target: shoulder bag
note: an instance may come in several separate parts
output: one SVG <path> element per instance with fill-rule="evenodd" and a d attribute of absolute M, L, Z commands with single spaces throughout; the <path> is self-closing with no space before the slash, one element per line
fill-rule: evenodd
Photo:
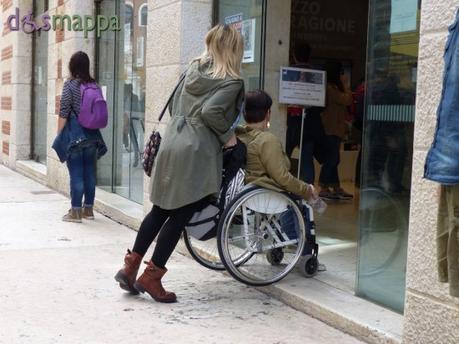
<path fill-rule="evenodd" d="M 162 139 L 160 134 L 158 130 L 153 130 L 147 143 L 144 150 L 143 155 L 142 164 L 143 162 L 143 168 L 147 176 L 151 178 L 152 169 L 157 155 L 159 150 L 160 144 Z M 186 76 L 186 73 L 184 73 L 170 96 L 166 104 L 160 114 L 159 119 L 160 123 L 165 114 L 172 100 L 181 84 L 184 80 Z"/>

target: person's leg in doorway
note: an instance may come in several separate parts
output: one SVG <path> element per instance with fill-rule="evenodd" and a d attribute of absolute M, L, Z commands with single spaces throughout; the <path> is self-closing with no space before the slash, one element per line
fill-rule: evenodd
<path fill-rule="evenodd" d="M 286 154 L 290 159 L 294 149 L 299 146 L 300 141 L 301 129 L 301 116 L 295 116 L 287 115 L 287 122 L 286 145 Z"/>
<path fill-rule="evenodd" d="M 95 197 L 96 183 L 96 171 L 97 149 L 95 145 L 84 148 L 83 153 L 84 175 L 84 199 L 83 210 L 82 214 L 83 218 L 93 220 L 94 216 L 93 209 Z"/>
<path fill-rule="evenodd" d="M 67 214 L 63 216 L 62 220 L 65 222 L 72 222 L 81 223 L 82 213 L 82 202 L 84 191 L 84 165 L 83 150 L 79 149 L 75 149 L 69 156 L 67 160 L 67 165 L 69 173 L 70 179 L 70 188 L 71 204 L 71 208 Z"/>
<path fill-rule="evenodd" d="M 338 174 L 338 168 L 340 156 L 339 152 L 341 140 L 336 136 L 332 136 L 330 135 L 326 137 L 326 153 L 324 156 L 324 161 L 322 166 L 319 180 L 321 188 L 320 197 L 325 198 L 336 199 L 337 197 L 332 189 L 336 189 L 340 186 Z"/>
<path fill-rule="evenodd" d="M 311 141 L 305 141 L 302 146 L 301 157 L 301 166 L 299 166 L 300 170 L 300 179 L 309 184 L 314 185 L 315 179 L 314 153 L 314 143 Z"/>

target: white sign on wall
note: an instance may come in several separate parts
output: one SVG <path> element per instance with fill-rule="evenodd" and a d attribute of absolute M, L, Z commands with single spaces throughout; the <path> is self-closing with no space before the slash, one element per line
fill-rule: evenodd
<path fill-rule="evenodd" d="M 315 106 L 324 107 L 326 99 L 326 71 L 309 69 L 288 67 L 281 67 L 280 74 L 280 83 L 279 102 L 282 104 L 287 104 L 309 106 Z"/>
<path fill-rule="evenodd" d="M 256 18 L 251 18 L 253 19 L 246 20 L 242 22 L 241 34 L 244 38 L 244 52 L 243 63 L 251 63 L 255 62 L 255 44 L 256 22 Z"/>
<path fill-rule="evenodd" d="M 418 4 L 418 0 L 392 0 L 391 12 L 391 19 L 390 32 L 391 34 L 404 32 L 415 31 L 417 28 Z"/>
<path fill-rule="evenodd" d="M 244 39 L 244 48 L 243 63 L 251 63 L 255 62 L 256 26 L 256 19 L 252 18 L 247 20 L 243 20 L 243 13 L 233 15 L 225 17 L 225 24 L 234 26 L 242 35 Z"/>

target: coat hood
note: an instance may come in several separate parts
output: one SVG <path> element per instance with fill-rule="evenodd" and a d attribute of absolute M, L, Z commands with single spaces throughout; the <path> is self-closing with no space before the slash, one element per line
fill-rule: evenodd
<path fill-rule="evenodd" d="M 226 79 L 216 79 L 211 77 L 208 72 L 210 65 L 209 63 L 204 64 L 200 64 L 199 61 L 195 61 L 190 65 L 185 81 L 185 88 L 188 93 L 196 96 L 200 96 L 206 94 L 212 90 L 217 88 L 226 83 L 231 82 L 242 82 L 238 80 Z"/>

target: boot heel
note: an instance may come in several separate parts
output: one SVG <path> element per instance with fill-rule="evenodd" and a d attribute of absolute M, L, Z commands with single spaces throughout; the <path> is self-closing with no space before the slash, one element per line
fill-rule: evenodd
<path fill-rule="evenodd" d="M 143 286 L 136 282 L 134 284 L 134 289 L 138 291 L 140 293 L 144 294 L 146 290 L 145 289 Z"/>
<path fill-rule="evenodd" d="M 119 283 L 120 288 L 131 293 L 132 295 L 136 295 L 139 293 L 138 292 L 135 288 L 131 287 L 130 287 L 128 279 L 126 275 L 121 271 L 120 271 L 115 275 L 114 279 Z"/>

